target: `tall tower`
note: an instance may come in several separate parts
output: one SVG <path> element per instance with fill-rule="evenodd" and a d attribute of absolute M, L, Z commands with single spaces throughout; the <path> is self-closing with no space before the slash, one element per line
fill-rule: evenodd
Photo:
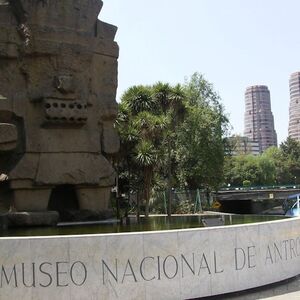
<path fill-rule="evenodd" d="M 290 75 L 289 84 L 290 92 L 290 96 L 289 117 L 289 122 L 288 133 L 289 137 L 293 138 L 297 140 L 300 140 L 300 72 L 295 72 Z"/>
<path fill-rule="evenodd" d="M 268 87 L 263 85 L 255 85 L 247 88 L 245 94 L 245 106 L 244 129 L 244 135 L 253 141 L 257 141 L 259 144 L 260 153 L 261 152 L 272 146 L 277 146 L 277 136 L 276 132 L 274 128 L 274 118 L 271 109 L 270 93 Z"/>

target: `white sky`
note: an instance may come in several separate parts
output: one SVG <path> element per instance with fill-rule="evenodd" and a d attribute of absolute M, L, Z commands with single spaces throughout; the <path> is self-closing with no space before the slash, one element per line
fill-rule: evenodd
<path fill-rule="evenodd" d="M 158 81 L 168 82 L 172 84 L 183 83 L 186 76 L 190 76 L 196 71 L 205 75 L 206 79 L 214 84 L 215 89 L 219 92 L 233 128 L 232 133 L 243 134 L 244 96 L 245 88 L 250 85 L 264 84 L 269 87 L 271 94 L 271 102 L 279 143 L 286 139 L 288 126 L 289 92 L 288 80 L 291 73 L 300 70 L 300 0 L 140 0 L 103 0 L 104 5 L 99 17 L 102 20 L 115 25 L 119 27 L 116 39 L 120 47 L 118 99 L 128 87 L 138 84 L 152 84 Z"/>

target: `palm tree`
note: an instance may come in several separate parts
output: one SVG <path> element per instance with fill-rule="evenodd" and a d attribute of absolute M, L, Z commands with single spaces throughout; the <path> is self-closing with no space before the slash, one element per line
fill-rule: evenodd
<path fill-rule="evenodd" d="M 135 150 L 134 157 L 139 167 L 142 171 L 143 177 L 143 199 L 145 202 L 145 214 L 147 218 L 149 214 L 149 206 L 151 193 L 152 183 L 153 178 L 155 169 L 160 165 L 159 160 L 158 153 L 160 146 L 161 142 L 160 138 L 165 127 L 166 122 L 164 116 L 155 115 L 149 112 L 144 111 L 140 113 L 136 116 L 135 120 L 135 124 L 136 128 L 139 132 L 139 139 L 136 145 Z"/>
<path fill-rule="evenodd" d="M 122 99 L 122 103 L 124 103 L 127 107 L 131 115 L 135 116 L 141 112 L 146 111 L 150 111 L 150 112 L 155 110 L 157 105 L 156 100 L 152 96 L 151 88 L 148 86 L 144 86 L 140 85 L 138 86 L 134 86 L 130 88 L 123 94 Z"/>
<path fill-rule="evenodd" d="M 167 188 L 168 216 L 171 216 L 172 188 L 172 183 L 174 180 L 174 173 L 175 148 L 176 132 L 176 128 L 183 119 L 185 109 L 184 100 L 184 92 L 182 88 L 179 84 L 172 88 L 169 84 L 159 82 L 153 86 L 153 95 L 156 100 L 160 105 L 162 113 L 167 120 L 168 120 L 164 136 L 163 146 L 165 154 L 165 162 L 167 174 L 166 173 L 167 183 Z"/>
<path fill-rule="evenodd" d="M 153 95 L 151 87 L 139 86 L 135 86 L 131 88 L 122 96 L 121 111 L 117 122 L 118 126 L 124 153 L 123 160 L 126 156 L 127 162 L 125 167 L 133 173 L 129 173 L 129 181 L 133 178 L 136 178 L 135 183 L 138 195 L 137 211 L 139 211 L 140 195 L 146 204 L 145 215 L 149 216 L 149 205 L 154 171 L 158 164 L 158 149 L 161 142 L 160 137 L 165 123 L 165 119 L 157 113 L 157 102 Z M 140 189 L 143 193 L 138 193 Z M 135 177 L 130 175 L 135 174 Z M 134 185 L 128 184 L 132 187 Z"/>

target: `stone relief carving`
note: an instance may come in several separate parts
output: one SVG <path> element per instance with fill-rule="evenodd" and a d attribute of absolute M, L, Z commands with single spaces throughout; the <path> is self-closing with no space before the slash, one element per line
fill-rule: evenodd
<path fill-rule="evenodd" d="M 119 140 L 113 126 L 117 112 L 116 102 L 118 45 L 114 41 L 117 28 L 97 19 L 103 4 L 100 0 L 14 0 L 6 1 L 0 0 L 0 7 L 0 173 L 8 174 L 10 187 L 13 192 L 13 205 L 17 211 L 47 211 L 49 198 L 52 190 L 61 185 L 73 185 L 76 192 L 80 209 L 103 211 L 107 209 L 111 187 L 114 183 L 115 173 L 107 157 L 119 150 Z"/>

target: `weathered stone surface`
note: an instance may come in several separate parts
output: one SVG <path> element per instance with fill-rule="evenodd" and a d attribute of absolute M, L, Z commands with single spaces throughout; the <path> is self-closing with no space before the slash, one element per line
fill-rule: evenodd
<path fill-rule="evenodd" d="M 17 131 L 16 126 L 15 126 L 12 124 L 0 123 L 0 151 L 5 151 L 12 150 L 16 147 L 17 143 Z"/>
<path fill-rule="evenodd" d="M 87 153 L 53 153 L 49 154 L 41 153 L 39 161 L 35 181 L 37 185 L 54 185 L 63 184 L 84 185 L 92 184 L 96 186 L 99 185 L 102 178 L 106 178 L 115 173 L 108 161 L 104 157 L 97 154 Z"/>
<path fill-rule="evenodd" d="M 81 201 L 85 209 L 101 208 L 106 211 L 110 192 L 100 192 L 104 189 L 108 191 L 113 183 L 114 170 L 105 156 L 118 152 L 119 141 L 113 126 L 117 113 L 116 102 L 118 45 L 114 41 L 117 28 L 97 19 L 103 4 L 101 0 L 53 0 L 49 1 L 31 0 L 17 0 L 15 1 L 0 1 L 0 100 L 0 122 L 7 125 L 0 124 L 0 150 L 11 150 L 11 157 L 0 155 L 0 170 L 5 167 L 14 195 L 12 203 L 25 210 L 45 210 L 46 194 L 50 195 L 53 188 L 64 184 L 73 185 L 75 190 L 86 189 L 90 199 L 95 191 L 95 200 Z M 24 197 L 28 199 L 21 204 Z"/>
<path fill-rule="evenodd" d="M 107 40 L 113 41 L 115 37 L 117 31 L 117 27 L 107 23 L 103 22 L 99 20 L 97 22 L 97 35 L 104 39 L 109 39 Z"/>
<path fill-rule="evenodd" d="M 58 212 L 52 211 L 48 211 L 46 212 L 9 212 L 6 216 L 9 228 L 10 227 L 35 226 L 54 226 L 58 223 L 59 217 L 59 216 Z"/>
<path fill-rule="evenodd" d="M 47 211 L 49 198 L 50 198 L 51 190 L 50 188 L 38 189 L 39 188 L 35 188 L 31 189 L 15 189 L 14 192 L 13 207 L 18 211 L 25 212 L 23 211 L 30 212 L 43 212 Z"/>
<path fill-rule="evenodd" d="M 114 215 L 113 210 L 99 211 L 92 210 L 94 211 L 88 210 L 66 210 L 62 212 L 60 212 L 60 220 L 64 222 L 80 222 L 97 221 L 106 220 L 113 217 Z"/>

